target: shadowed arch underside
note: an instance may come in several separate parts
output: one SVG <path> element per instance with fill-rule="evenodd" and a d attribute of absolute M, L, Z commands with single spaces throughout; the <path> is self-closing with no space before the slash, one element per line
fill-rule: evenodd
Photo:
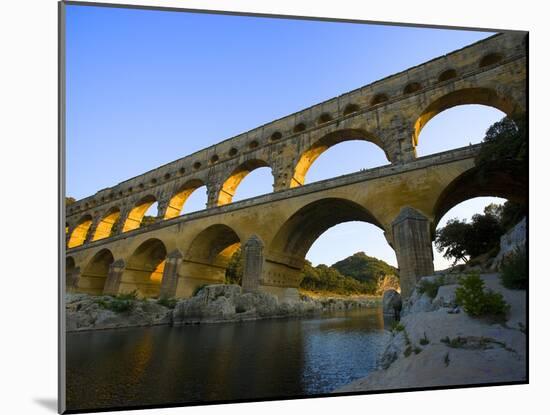
<path fill-rule="evenodd" d="M 483 169 L 475 167 L 467 171 L 459 176 L 449 184 L 439 197 L 434 208 L 434 220 L 432 224 L 432 231 L 434 231 L 442 217 L 451 209 L 458 204 L 470 199 L 477 197 L 499 197 L 523 204 L 527 202 L 527 196 L 528 182 L 524 164 L 511 160 L 504 163 L 489 165 Z"/>
<path fill-rule="evenodd" d="M 370 223 L 383 229 L 383 228 L 370 212 L 362 206 L 352 201 L 338 198 L 329 198 L 316 201 L 305 206 L 292 215 L 285 223 L 277 233 L 269 247 L 269 250 L 278 253 L 297 258 L 304 259 L 311 246 L 320 235 L 330 228 L 338 224 L 351 221 L 361 221 Z"/>
<path fill-rule="evenodd" d="M 434 117 L 440 113 L 455 106 L 475 104 L 489 106 L 497 109 L 512 117 L 522 112 L 521 107 L 510 98 L 502 96 L 492 89 L 486 88 L 465 88 L 447 94 L 437 99 L 424 109 L 415 122 L 412 140 L 413 146 L 417 146 L 420 133 L 423 127 Z"/>
<path fill-rule="evenodd" d="M 160 239 L 149 239 L 140 245 L 129 258 L 122 276 L 119 292 L 124 293 L 131 292 L 136 290 L 141 297 L 158 297 L 160 292 L 160 288 L 167 252 L 165 244 Z"/>
<path fill-rule="evenodd" d="M 77 289 L 78 291 L 94 295 L 98 295 L 102 294 L 109 271 L 110 265 L 114 262 L 114 258 L 110 250 L 106 249 L 102 249 L 90 260 L 82 272 L 79 281 Z"/>
<path fill-rule="evenodd" d="M 247 175 L 258 168 L 269 167 L 269 165 L 266 161 L 258 159 L 253 159 L 246 161 L 236 168 L 225 181 L 222 186 L 219 193 L 217 204 L 219 206 L 231 203 L 237 188 Z"/>
<path fill-rule="evenodd" d="M 180 215 L 187 200 L 191 195 L 194 191 L 205 185 L 201 180 L 195 179 L 187 182 L 176 191 L 170 200 L 165 213 L 164 219 L 170 219 L 176 217 Z"/>
<path fill-rule="evenodd" d="M 387 159 L 389 160 L 388 156 L 384 149 L 381 141 L 373 135 L 361 129 L 344 129 L 327 134 L 317 141 L 309 148 L 302 153 L 296 165 L 290 185 L 291 188 L 303 185 L 308 171 L 318 157 L 331 147 L 342 142 L 356 140 L 368 141 L 378 146 L 385 154 Z"/>

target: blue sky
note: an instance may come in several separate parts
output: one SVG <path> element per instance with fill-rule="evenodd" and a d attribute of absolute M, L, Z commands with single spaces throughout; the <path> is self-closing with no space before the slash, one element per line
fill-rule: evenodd
<path fill-rule="evenodd" d="M 108 8 L 68 5 L 67 14 L 67 194 L 78 199 L 257 126 L 485 38 L 492 33 L 368 25 Z M 487 107 L 466 106 L 445 111 L 427 125 L 420 136 L 419 156 L 480 141 L 489 125 L 504 115 Z M 341 224 L 326 232 L 314 245 L 307 256 L 314 263 L 331 263 L 360 250 L 395 264 L 395 256 L 377 229 L 368 224 Z M 312 167 L 305 180 L 310 182 L 387 163 L 381 151 L 369 143 L 352 141 L 340 144 L 325 152 Z M 234 201 L 272 191 L 272 176 L 268 169 L 258 169 L 243 180 Z M 468 218 L 491 200 L 469 201 L 450 212 L 451 216 Z M 185 205 L 185 212 L 204 208 L 205 190 L 199 188 Z M 436 269 L 447 265 L 436 255 Z"/>

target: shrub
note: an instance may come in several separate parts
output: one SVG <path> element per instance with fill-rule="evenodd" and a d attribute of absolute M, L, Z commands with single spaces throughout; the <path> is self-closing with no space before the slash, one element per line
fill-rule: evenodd
<path fill-rule="evenodd" d="M 122 293 L 115 296 L 114 298 L 120 300 L 129 300 L 134 301 L 138 299 L 138 294 L 137 290 L 133 290 L 132 292 L 126 293 Z"/>
<path fill-rule="evenodd" d="M 421 280 L 418 290 L 421 294 L 426 293 L 429 297 L 433 299 L 437 294 L 439 287 L 445 284 L 445 281 L 443 277 L 439 277 L 433 281 L 423 280 Z"/>
<path fill-rule="evenodd" d="M 176 304 L 177 304 L 177 300 L 174 298 L 173 298 L 162 297 L 157 300 L 157 304 L 158 304 L 171 309 L 175 308 Z"/>
<path fill-rule="evenodd" d="M 509 309 L 509 305 L 504 300 L 501 294 L 490 291 L 486 291 L 484 282 L 478 273 L 471 273 L 459 279 L 459 286 L 456 290 L 456 303 L 462 306 L 468 315 L 475 317 L 487 316 L 496 317 L 504 317 L 507 313 Z"/>
<path fill-rule="evenodd" d="M 528 271 L 527 253 L 525 248 L 522 249 L 518 248 L 511 255 L 503 260 L 501 267 L 501 272 L 500 279 L 503 286 L 510 289 L 526 289 L 528 280 Z"/>
<path fill-rule="evenodd" d="M 419 340 L 419 343 L 424 346 L 425 345 L 429 344 L 430 341 L 429 340 L 427 337 L 425 331 L 424 333 L 424 337 Z"/>
<path fill-rule="evenodd" d="M 403 325 L 396 321 L 394 321 L 392 325 L 392 326 L 391 330 L 393 331 L 400 332 L 404 330 L 405 329 Z"/>
<path fill-rule="evenodd" d="M 134 301 L 130 299 L 125 299 L 115 298 L 108 304 L 107 308 L 115 312 L 120 313 L 130 311 L 134 306 Z"/>

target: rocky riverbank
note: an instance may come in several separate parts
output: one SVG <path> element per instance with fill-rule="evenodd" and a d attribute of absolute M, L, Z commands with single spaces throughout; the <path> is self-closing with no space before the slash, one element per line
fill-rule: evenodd
<path fill-rule="evenodd" d="M 299 301 L 278 301 L 277 297 L 263 292 L 243 293 L 240 286 L 219 284 L 204 287 L 193 297 L 176 301 L 159 301 L 152 299 L 119 298 L 108 296 L 92 296 L 84 294 L 66 294 L 66 310 L 67 332 L 78 331 L 160 325 L 175 325 L 232 322 L 238 322 L 272 318 L 294 318 L 314 316 L 333 311 L 379 306 L 382 301 L 378 298 L 356 298 L 348 299 L 327 297 L 314 299 L 303 295 Z"/>
<path fill-rule="evenodd" d="M 362 379 L 340 388 L 334 392 L 347 392 L 366 391 L 507 382 L 521 382 L 526 380 L 526 290 L 508 290 L 501 285 L 498 274 L 481 274 L 486 288 L 501 294 L 510 307 L 505 321 L 497 322 L 491 320 L 471 317 L 456 304 L 455 292 L 458 287 L 458 275 L 434 276 L 424 277 L 417 285 L 409 300 L 404 303 L 401 321 L 388 334 L 387 344 L 378 362 L 378 369 Z M 424 281 L 433 283 L 438 277 L 440 285 L 433 299 L 420 288 Z"/>

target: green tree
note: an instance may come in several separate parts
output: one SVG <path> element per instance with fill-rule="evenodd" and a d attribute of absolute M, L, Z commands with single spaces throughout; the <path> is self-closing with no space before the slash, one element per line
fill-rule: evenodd
<path fill-rule="evenodd" d="M 506 117 L 491 126 L 487 131 L 483 141 L 481 149 L 476 159 L 476 164 L 482 167 L 490 163 L 502 163 L 511 160 L 517 161 L 527 166 L 527 159 L 528 155 L 527 144 L 527 123 L 524 115 L 514 119 Z"/>
<path fill-rule="evenodd" d="M 332 266 L 343 275 L 355 278 L 357 280 L 364 282 L 368 282 L 375 285 L 379 279 L 387 275 L 398 275 L 397 269 L 391 266 L 385 262 L 377 258 L 371 257 L 362 252 L 358 252 L 332 265 Z"/>
<path fill-rule="evenodd" d="M 227 284 L 235 284 L 242 285 L 243 268 L 242 261 L 241 249 L 239 247 L 232 256 L 229 263 L 225 273 L 225 280 Z"/>
<path fill-rule="evenodd" d="M 464 260 L 465 261 L 468 254 L 468 245 L 467 236 L 471 226 L 464 220 L 460 220 L 457 218 L 453 218 L 447 222 L 445 226 L 436 231 L 435 244 L 438 252 L 443 252 L 443 257 L 449 260 L 454 259 L 453 266 L 460 260 Z"/>

